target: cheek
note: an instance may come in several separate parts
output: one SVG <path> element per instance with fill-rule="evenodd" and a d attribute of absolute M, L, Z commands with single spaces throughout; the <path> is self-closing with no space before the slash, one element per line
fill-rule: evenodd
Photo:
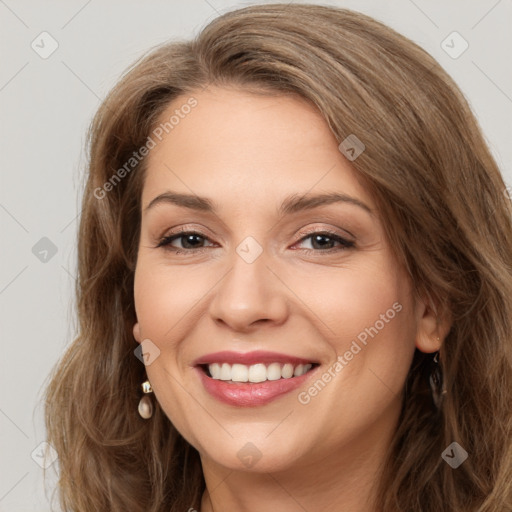
<path fill-rule="evenodd" d="M 299 296 L 305 298 L 304 302 L 307 307 L 304 311 L 310 310 L 317 317 L 316 324 L 322 326 L 321 333 L 341 350 L 346 343 L 377 323 L 378 330 L 383 332 L 395 329 L 405 316 L 410 316 L 409 313 L 403 314 L 405 310 L 409 311 L 409 292 L 407 280 L 399 276 L 394 265 L 380 261 L 363 266 L 335 269 L 331 268 L 326 271 L 303 273 L 296 273 L 291 284 Z"/>
<path fill-rule="evenodd" d="M 395 407 L 402 391 L 414 353 L 415 322 L 408 278 L 400 273 L 392 260 L 388 263 L 381 261 L 363 268 L 345 268 L 311 277 L 297 276 L 296 286 L 302 283 L 297 295 L 306 297 L 309 310 L 313 312 L 309 317 L 319 329 L 332 354 L 332 361 L 309 387 L 304 389 L 299 399 L 310 418 L 316 418 L 313 428 L 325 431 L 325 438 L 334 443 L 349 431 L 358 432 L 374 422 L 390 408 Z"/>
<path fill-rule="evenodd" d="M 195 446 L 198 441 L 191 434 L 194 430 L 191 420 L 199 414 L 194 408 L 195 403 L 184 390 L 186 386 L 184 381 L 191 370 L 185 363 L 191 359 L 187 353 L 188 347 L 186 343 L 180 343 L 196 322 L 195 314 L 200 308 L 198 301 L 203 298 L 211 287 L 195 273 L 180 267 L 170 268 L 160 262 L 153 262 L 150 256 L 139 255 L 134 284 L 134 296 L 137 319 L 141 328 L 142 339 L 150 339 L 161 351 L 151 364 L 145 367 L 156 397 L 163 410 L 172 423 L 185 438 Z"/>
<path fill-rule="evenodd" d="M 207 294 L 210 287 L 206 281 L 200 278 L 199 273 L 180 267 L 171 268 L 161 263 L 153 264 L 141 257 L 135 275 L 134 296 L 137 318 L 140 323 L 143 337 L 153 339 L 159 344 L 166 344 L 172 340 L 177 339 L 177 335 L 195 314 L 195 307 Z"/>
<path fill-rule="evenodd" d="M 414 350 L 415 324 L 409 280 L 400 271 L 392 259 L 382 258 L 365 266 L 339 269 L 307 275 L 297 274 L 292 285 L 300 297 L 306 297 L 307 308 L 303 308 L 303 312 L 307 311 L 311 322 L 315 323 L 321 335 L 329 345 L 333 363 L 342 357 L 341 365 L 333 373 L 344 377 L 335 380 L 346 389 L 357 388 L 372 395 L 372 385 L 386 393 L 385 386 L 399 393 L 410 366 Z"/>

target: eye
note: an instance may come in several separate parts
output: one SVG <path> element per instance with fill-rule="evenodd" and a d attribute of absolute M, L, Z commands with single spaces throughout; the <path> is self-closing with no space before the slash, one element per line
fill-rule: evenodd
<path fill-rule="evenodd" d="M 210 241 L 207 237 L 199 232 L 182 230 L 178 233 L 169 235 L 161 239 L 156 247 L 164 247 L 167 249 L 177 253 L 196 251 L 204 248 L 203 241 Z M 180 241 L 181 247 L 177 247 L 172 244 L 176 241 Z"/>
<path fill-rule="evenodd" d="M 344 238 L 336 233 L 327 231 L 313 231 L 308 234 L 299 241 L 299 243 L 310 240 L 311 249 L 308 248 L 304 249 L 308 252 L 330 252 L 348 249 L 354 247 L 355 243 Z M 338 243 L 338 247 L 334 246 Z"/>

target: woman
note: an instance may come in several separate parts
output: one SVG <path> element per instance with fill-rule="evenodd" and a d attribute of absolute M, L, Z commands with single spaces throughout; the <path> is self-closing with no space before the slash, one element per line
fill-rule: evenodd
<path fill-rule="evenodd" d="M 275 4 L 247 7 L 216 18 L 194 41 L 168 44 L 152 51 L 127 72 L 99 109 L 90 131 L 90 164 L 78 239 L 80 333 L 53 374 L 47 397 L 48 440 L 60 454 L 60 501 L 65 511 L 246 511 L 277 510 L 395 512 L 512 510 L 512 234 L 510 201 L 502 178 L 463 95 L 439 65 L 414 43 L 367 16 L 347 10 L 310 5 Z"/>

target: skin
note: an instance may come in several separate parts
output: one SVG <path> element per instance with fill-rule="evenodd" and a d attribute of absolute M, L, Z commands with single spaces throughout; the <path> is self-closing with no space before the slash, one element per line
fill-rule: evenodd
<path fill-rule="evenodd" d="M 438 349 L 450 326 L 439 323 L 427 301 L 413 297 L 410 279 L 391 253 L 374 200 L 348 160 L 338 151 L 338 143 L 320 114 L 304 100 L 288 96 L 263 97 L 240 89 L 211 87 L 194 95 L 199 104 L 151 150 L 142 195 L 142 220 L 134 291 L 137 319 L 133 333 L 139 343 L 148 338 L 161 352 L 146 369 L 158 403 L 181 434 L 199 451 L 207 487 L 201 506 L 201 512 L 229 510 L 245 511 L 278 510 L 285 512 L 308 510 L 365 512 L 377 510 L 369 503 L 399 416 L 403 388 L 415 347 L 427 353 Z M 269 350 L 319 361 L 318 376 L 333 366 L 337 356 L 345 354 L 359 333 L 370 327 L 397 301 L 403 308 L 305 405 L 296 396 L 311 386 L 312 382 L 263 406 L 237 407 L 221 403 L 206 392 L 191 363 L 201 355 L 222 350 L 240 351 Z M 372 210 L 372 214 L 352 203 L 336 203 L 280 216 L 276 213 L 285 196 L 337 192 L 359 199 Z M 169 190 L 208 197 L 219 207 L 215 213 L 197 211 L 164 202 L 145 210 L 155 197 Z M 248 235 L 255 239 L 263 252 L 250 264 L 235 249 Z M 176 238 L 169 247 L 156 247 L 161 239 L 181 228 L 201 233 L 202 239 Z M 347 248 L 327 237 L 316 242 L 303 230 L 330 231 L 356 244 Z M 262 457 L 251 467 L 246 466 L 237 453 L 250 441 Z M 172 101 L 162 119 L 166 119 L 189 98 L 185 95 Z"/>

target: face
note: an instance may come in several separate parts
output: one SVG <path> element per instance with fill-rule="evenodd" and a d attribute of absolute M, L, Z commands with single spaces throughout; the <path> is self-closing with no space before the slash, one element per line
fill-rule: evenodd
<path fill-rule="evenodd" d="M 151 149 L 142 196 L 142 217 L 134 293 L 137 318 L 133 335 L 150 354 L 146 370 L 157 400 L 178 431 L 200 452 L 203 462 L 255 471 L 275 471 L 312 463 L 349 447 L 376 442 L 396 427 L 402 391 L 415 346 L 426 352 L 435 351 L 435 323 L 426 306 L 412 296 L 410 279 L 394 257 L 384 235 L 383 222 L 368 190 L 338 148 L 338 143 L 320 114 L 305 101 L 287 96 L 265 97 L 238 90 L 212 87 L 193 95 L 198 103 Z M 176 98 L 161 119 L 168 120 L 189 98 Z"/>

